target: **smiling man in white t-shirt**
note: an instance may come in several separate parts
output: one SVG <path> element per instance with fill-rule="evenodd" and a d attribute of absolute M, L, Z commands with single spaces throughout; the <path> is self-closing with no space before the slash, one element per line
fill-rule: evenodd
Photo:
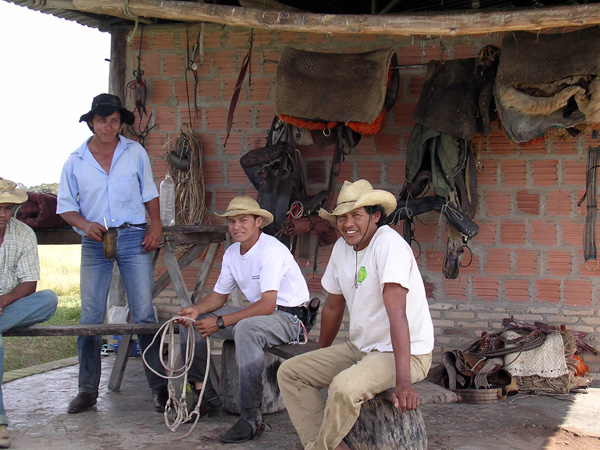
<path fill-rule="evenodd" d="M 392 387 L 391 400 L 404 411 L 418 408 L 419 394 L 412 384 L 424 379 L 430 367 L 434 340 L 433 327 L 423 282 L 411 248 L 395 230 L 383 224 L 386 216 L 396 208 L 396 200 L 391 193 L 381 190 L 374 190 L 367 180 L 359 180 L 353 183 L 345 182 L 339 194 L 336 207 L 331 214 L 321 208 L 319 215 L 335 224 L 341 235 L 335 246 L 321 283 L 329 294 L 323 309 L 319 345 L 320 349 L 291 359 L 282 364 L 278 372 L 279 385 L 288 412 L 306 450 L 350 449 L 343 440 L 359 416 L 362 403 Z M 342 322 L 346 305 L 350 316 L 350 340 L 340 344 L 332 345 Z M 327 404 L 322 401 L 319 389 L 329 386 Z"/>
<path fill-rule="evenodd" d="M 270 224 L 273 220 L 272 213 L 260 208 L 255 200 L 246 196 L 238 196 L 231 201 L 225 213 L 219 216 L 226 218 L 229 231 L 235 242 L 224 253 L 220 274 L 212 292 L 194 306 L 182 309 L 178 314 L 196 320 L 194 327 L 203 338 L 210 337 L 234 340 L 236 348 L 236 360 L 239 371 L 240 401 L 241 417 L 231 428 L 219 436 L 220 442 L 231 443 L 243 442 L 258 436 L 264 427 L 260 408 L 263 396 L 262 375 L 264 364 L 264 347 L 298 342 L 303 328 L 299 317 L 307 318 L 308 287 L 299 267 L 288 248 L 274 237 L 261 232 L 261 228 Z M 205 342 L 197 342 L 193 365 L 187 377 L 193 385 L 196 402 L 202 386 L 206 384 L 199 415 L 215 415 L 220 411 L 221 402 L 204 373 L 207 355 Z M 250 303 L 247 307 L 224 306 L 229 294 L 240 289 Z"/>

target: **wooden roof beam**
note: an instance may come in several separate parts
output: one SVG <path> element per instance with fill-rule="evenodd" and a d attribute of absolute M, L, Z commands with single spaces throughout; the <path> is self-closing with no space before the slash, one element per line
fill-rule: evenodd
<path fill-rule="evenodd" d="M 590 4 L 547 8 L 504 11 L 417 15 L 363 15 L 323 14 L 268 10 L 192 2 L 151 0 L 128 0 L 128 13 L 141 18 L 154 18 L 185 22 L 210 22 L 226 25 L 259 29 L 314 33 L 349 34 L 377 34 L 406 36 L 415 35 L 449 36 L 485 34 L 518 30 L 535 31 L 553 28 L 592 26 L 600 24 L 600 4 Z M 83 12 L 123 17 L 125 0 L 72 0 L 73 9 Z M 53 0 L 46 0 L 46 7 L 52 8 Z M 59 2 L 63 8 L 66 2 L 61 0 Z"/>

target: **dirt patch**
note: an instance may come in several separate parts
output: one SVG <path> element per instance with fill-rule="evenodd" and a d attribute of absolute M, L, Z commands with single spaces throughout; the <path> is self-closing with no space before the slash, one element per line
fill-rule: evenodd
<path fill-rule="evenodd" d="M 566 448 L 570 450 L 581 450 L 600 449 L 600 439 L 598 438 L 587 436 L 581 436 L 565 430 L 557 430 L 555 434 L 551 438 L 548 443 L 544 448 L 544 450 L 562 450 Z"/>

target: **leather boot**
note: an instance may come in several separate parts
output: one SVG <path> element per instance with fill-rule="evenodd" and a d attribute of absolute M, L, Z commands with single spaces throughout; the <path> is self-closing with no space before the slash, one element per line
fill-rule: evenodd
<path fill-rule="evenodd" d="M 162 386 L 157 388 L 152 389 L 153 396 L 154 406 L 155 411 L 160 412 L 164 412 L 169 396 L 167 386 Z"/>
<path fill-rule="evenodd" d="M 210 385 L 207 385 L 198 411 L 198 420 L 206 416 L 211 417 L 217 416 L 221 413 L 222 403 L 218 395 Z M 192 414 L 196 407 L 202 389 L 195 389 L 192 385 L 193 400 L 188 409 L 188 414 Z M 187 423 L 195 422 L 196 418 L 195 416 L 190 418 Z"/>
<path fill-rule="evenodd" d="M 97 403 L 98 391 L 94 392 L 79 392 L 75 398 L 68 404 L 68 414 L 74 414 L 81 413 Z"/>
<path fill-rule="evenodd" d="M 7 426 L 8 425 L 4 424 L 0 426 L 0 448 L 3 449 L 9 448 L 11 444 L 11 441 L 7 430 Z"/>
<path fill-rule="evenodd" d="M 254 424 L 251 424 L 241 417 L 232 427 L 220 435 L 219 436 L 219 440 L 224 443 L 242 443 L 254 438 L 258 438 L 264 430 L 265 426 L 264 422 L 256 420 Z"/>

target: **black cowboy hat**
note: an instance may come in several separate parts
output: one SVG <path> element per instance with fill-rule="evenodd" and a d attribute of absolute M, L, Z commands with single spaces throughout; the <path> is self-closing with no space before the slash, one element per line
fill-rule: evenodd
<path fill-rule="evenodd" d="M 81 116 L 79 122 L 83 122 L 90 123 L 95 115 L 106 117 L 112 115 L 115 111 L 119 111 L 121 115 L 121 122 L 129 125 L 133 125 L 135 118 L 134 114 L 130 111 L 123 107 L 119 97 L 111 94 L 104 93 L 94 97 L 91 108 L 89 112 Z"/>

